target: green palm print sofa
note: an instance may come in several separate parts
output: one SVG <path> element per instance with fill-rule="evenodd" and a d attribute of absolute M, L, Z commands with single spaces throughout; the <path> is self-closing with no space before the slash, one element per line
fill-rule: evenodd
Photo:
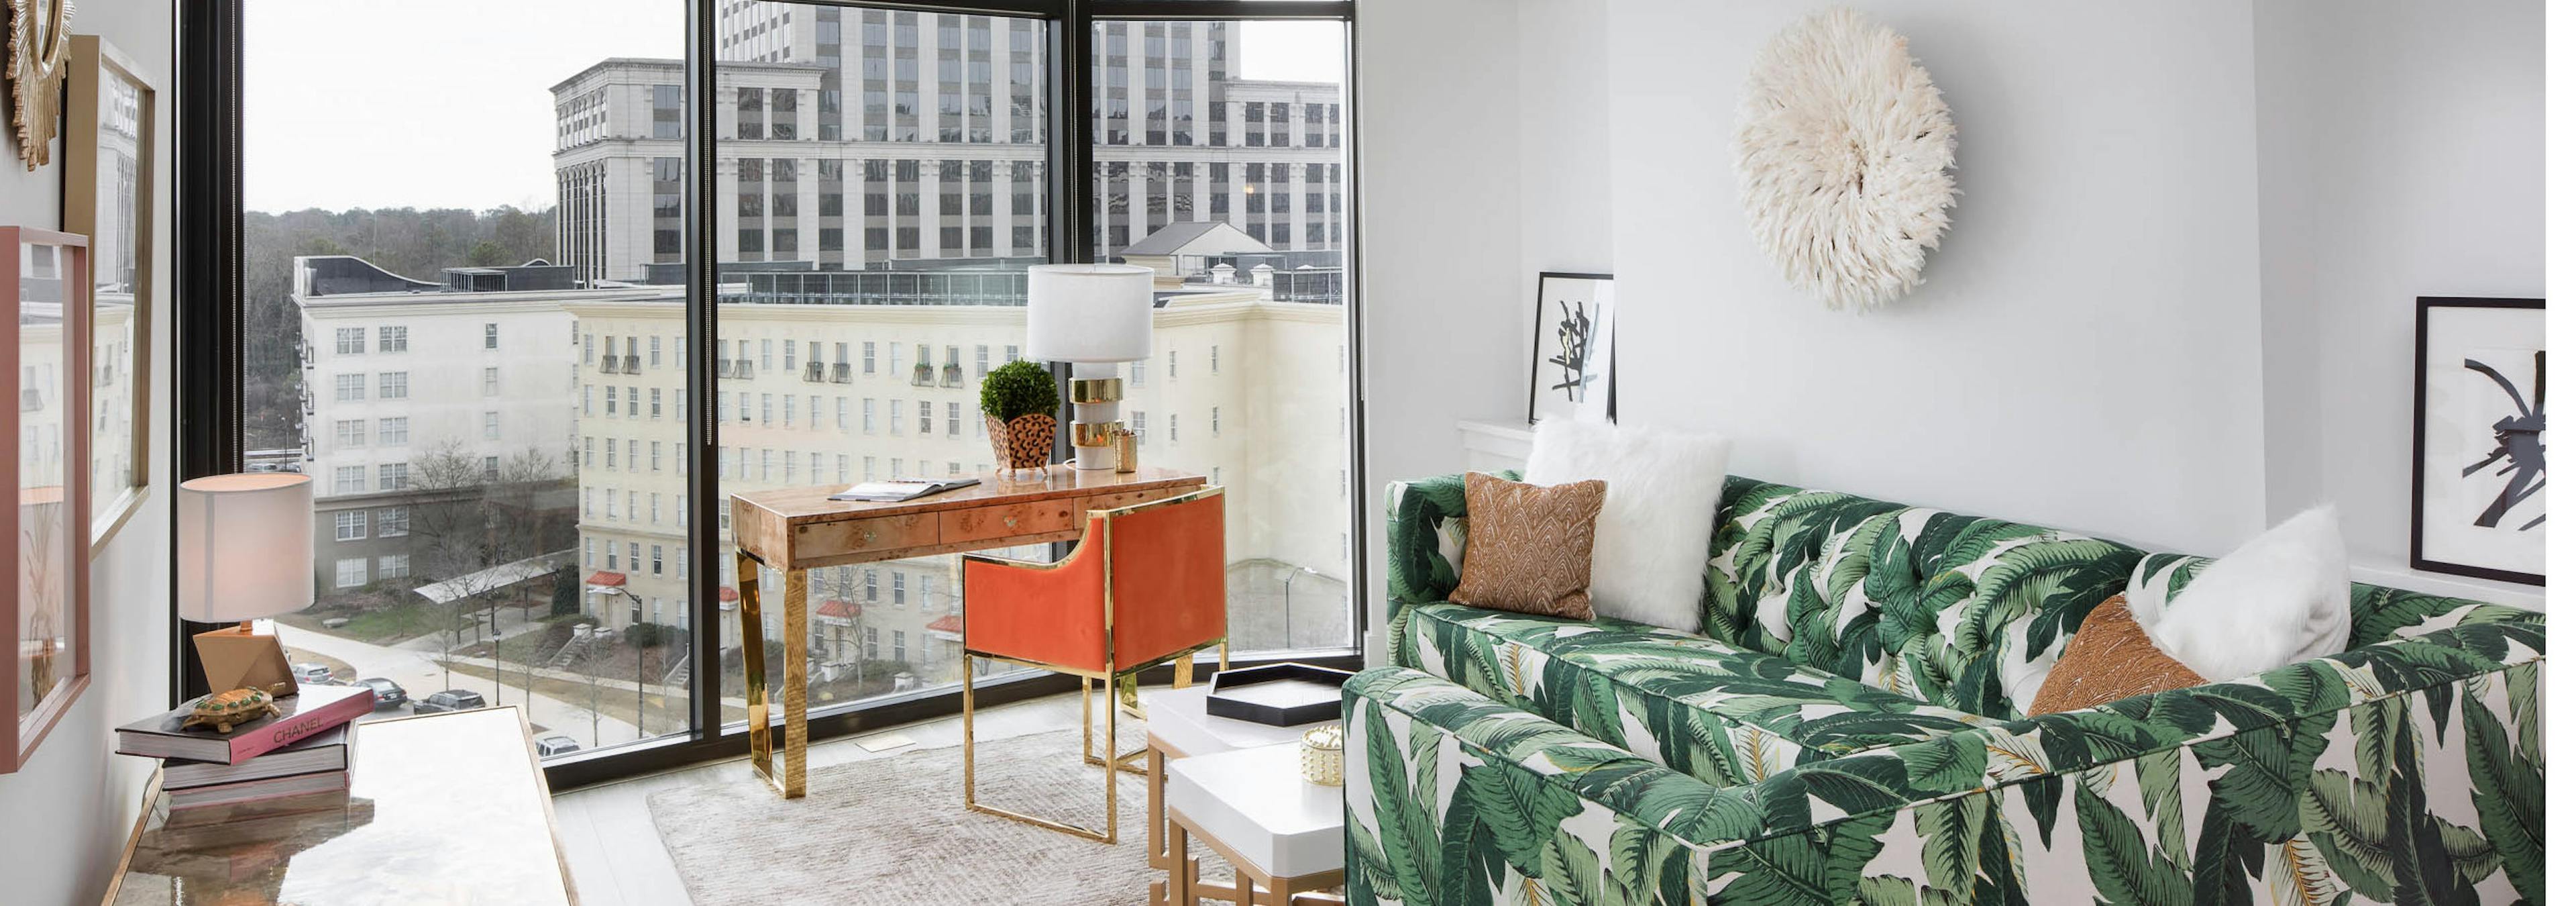
<path fill-rule="evenodd" d="M 2095 604 L 2135 583 L 2131 598 L 2178 592 L 2206 562 L 2033 527 L 1733 478 L 1717 515 L 1699 635 L 1605 619 L 1585 623 L 1444 604 L 1458 577 L 1443 550 L 1463 538 L 1463 477 L 1450 476 L 1395 484 L 1388 494 L 1391 664 L 1361 673 L 1345 686 L 1348 890 L 1354 903 L 2162 904 L 2543 902 L 2542 615 L 2525 610 L 2355 584 L 2350 650 L 2254 676 L 2034 718 L 2019 714 L 2010 691 L 2056 654 Z"/>

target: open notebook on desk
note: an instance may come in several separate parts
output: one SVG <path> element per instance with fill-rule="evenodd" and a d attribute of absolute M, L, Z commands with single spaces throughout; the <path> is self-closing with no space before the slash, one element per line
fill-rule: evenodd
<path fill-rule="evenodd" d="M 853 485 L 844 491 L 830 496 L 829 500 L 852 502 L 899 502 L 937 493 L 978 484 L 981 479 L 970 477 L 943 480 L 923 479 L 897 479 L 885 481 L 865 482 Z"/>

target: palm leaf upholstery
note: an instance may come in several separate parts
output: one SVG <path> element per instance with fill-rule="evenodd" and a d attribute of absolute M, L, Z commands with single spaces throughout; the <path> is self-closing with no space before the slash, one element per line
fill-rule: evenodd
<path fill-rule="evenodd" d="M 1391 666 L 1361 673 L 1344 690 L 1352 779 L 1346 787 L 1354 903 L 1516 903 L 1523 890 L 1582 893 L 1579 903 L 1849 903 L 2244 902 L 2267 901 L 2538 902 L 2543 895 L 2540 721 L 2544 626 L 2528 620 L 2454 625 L 2225 683 L 2136 697 L 2099 708 L 1989 724 L 1930 739 L 1802 763 L 1754 783 L 1713 785 L 1421 671 Z M 1400 843 L 1418 859 L 1386 852 Z"/>
<path fill-rule="evenodd" d="M 1924 739 L 1989 722 L 1982 716 L 1960 712 L 1702 636 L 1606 618 L 1588 622 L 1486 610 L 1457 604 L 1417 606 L 1395 648 L 1394 662 L 1446 679 L 1499 703 L 1520 709 L 1713 784 L 1751 783 L 1796 763 Z"/>
<path fill-rule="evenodd" d="M 1389 492 L 1391 666 L 1362 673 L 1345 687 L 1349 889 L 1354 903 L 2416 903 L 2543 901 L 2545 620 L 2537 612 L 2356 584 L 2351 650 L 2248 677 L 2030 718 L 2011 709 L 2010 683 L 2053 657 L 2092 605 L 2116 592 L 2167 597 L 2187 586 L 2207 560 L 2141 552 L 2060 532 L 1734 478 L 1717 516 L 1702 636 L 1605 619 L 1582 623 L 1441 604 L 1455 579 L 1464 512 L 1455 477 L 1399 484 Z M 1751 758 L 1738 738 L 1766 746 Z"/>
<path fill-rule="evenodd" d="M 1952 708 L 1999 718 L 2019 717 L 2010 691 L 2052 665 L 2079 621 L 2097 604 L 2120 591 L 2140 553 L 2121 545 L 2043 528 L 1738 478 L 1729 479 L 1712 544 L 1703 627 L 1708 636 Z"/>

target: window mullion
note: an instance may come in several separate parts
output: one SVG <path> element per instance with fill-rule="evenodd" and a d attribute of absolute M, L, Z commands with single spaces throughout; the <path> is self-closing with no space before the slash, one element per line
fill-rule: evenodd
<path fill-rule="evenodd" d="M 717 533 L 720 479 L 717 458 L 718 432 L 714 414 L 717 302 L 716 203 L 717 181 L 717 0 L 683 0 L 689 4 L 685 56 L 688 127 L 685 132 L 683 244 L 687 273 L 684 302 L 686 381 L 686 492 L 690 514 L 685 529 L 694 569 L 689 575 L 693 657 L 690 679 L 694 739 L 712 739 L 722 734 L 721 644 L 724 615 L 719 595 L 723 568 L 730 564 Z"/>

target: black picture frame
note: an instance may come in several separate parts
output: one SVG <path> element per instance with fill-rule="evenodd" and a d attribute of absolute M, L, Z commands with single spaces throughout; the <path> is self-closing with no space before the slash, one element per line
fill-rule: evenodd
<path fill-rule="evenodd" d="M 1541 338 L 1546 336 L 1548 325 L 1548 288 L 1551 280 L 1574 280 L 1613 283 L 1615 278 L 1609 273 L 1542 271 L 1538 275 L 1534 304 L 1533 329 L 1528 341 L 1531 352 L 1527 404 L 1525 419 L 1528 424 L 1536 424 L 1539 419 L 1540 370 L 1544 360 L 1537 352 Z M 1602 375 L 1606 386 L 1605 417 L 1614 424 L 1618 417 L 1616 320 L 1615 315 L 1610 325 L 1610 354 Z"/>
<path fill-rule="evenodd" d="M 2545 587 L 2545 574 L 2436 559 L 2427 555 L 2425 533 L 2428 458 L 2427 407 L 2431 376 L 2429 342 L 2437 311 L 2455 309 L 2546 310 L 2543 298 L 2418 297 L 2415 324 L 2409 552 L 2409 567 L 2418 570 Z M 2544 403 L 2545 367 L 2538 371 L 2531 411 L 2538 415 Z"/>

